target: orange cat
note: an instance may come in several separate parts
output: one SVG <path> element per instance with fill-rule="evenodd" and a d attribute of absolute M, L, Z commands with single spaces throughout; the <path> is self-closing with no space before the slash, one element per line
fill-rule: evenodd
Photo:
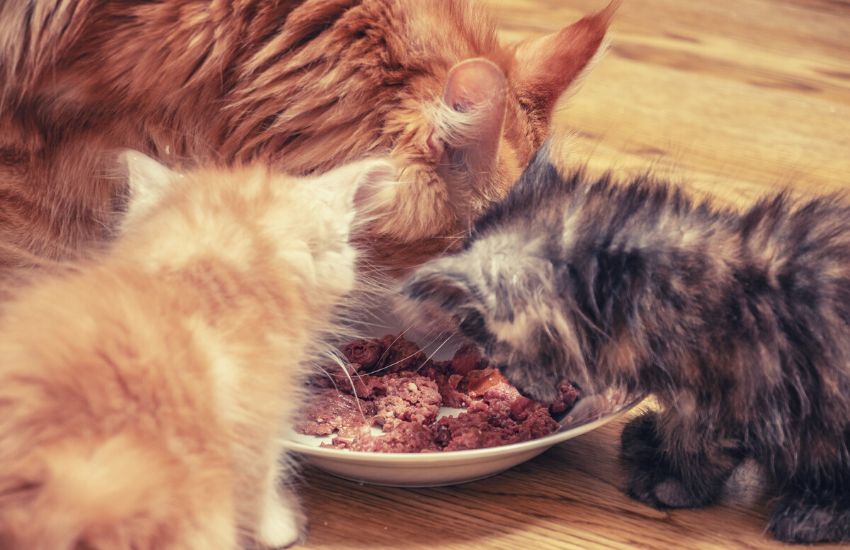
<path fill-rule="evenodd" d="M 234 0 L 226 3 L 207 0 L 20 0 L 0 3 L 0 182 L 0 240 L 49 257 L 60 257 L 109 236 L 118 184 L 102 175 L 103 150 L 116 146 L 139 149 L 171 166 L 194 166 L 200 163 L 261 161 L 287 173 L 308 174 L 368 155 L 389 154 L 405 167 L 400 181 L 380 192 L 382 215 L 359 237 L 369 245 L 370 262 L 398 275 L 431 256 L 457 245 L 472 221 L 492 202 L 501 199 L 546 135 L 555 103 L 591 61 L 602 41 L 615 4 L 554 34 L 518 44 L 500 45 L 490 18 L 471 0 Z M 0 253 L 0 265 L 12 265 L 16 260 Z"/>
<path fill-rule="evenodd" d="M 298 538 L 298 507 L 287 492 L 279 493 L 283 430 L 299 402 L 300 379 L 322 333 L 331 328 L 333 307 L 353 286 L 355 254 L 348 242 L 355 189 L 390 176 L 386 161 L 361 161 L 312 179 L 273 176 L 265 169 L 235 169 L 229 172 L 198 171 L 179 176 L 135 152 L 129 158 L 133 197 L 119 237 L 104 256 L 42 275 L 4 307 L 0 330 L 0 546 L 5 549 L 228 549 L 244 543 L 281 548 Z"/>

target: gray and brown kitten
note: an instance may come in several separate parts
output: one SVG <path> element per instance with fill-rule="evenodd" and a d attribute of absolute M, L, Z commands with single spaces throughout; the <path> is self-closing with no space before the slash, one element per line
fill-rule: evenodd
<path fill-rule="evenodd" d="M 780 495 L 769 524 L 773 535 L 788 542 L 850 541 L 850 206 L 835 196 L 800 202 L 782 194 L 763 200 L 741 214 L 695 202 L 676 188 L 642 178 L 620 185 L 606 177 L 590 180 L 578 172 L 562 178 L 541 151 L 506 200 L 480 220 L 462 252 L 424 265 L 405 285 L 404 292 L 417 307 L 446 318 L 485 349 L 513 383 L 534 399 L 551 400 L 561 379 L 573 379 L 590 391 L 611 385 L 654 394 L 663 408 L 634 419 L 622 433 L 622 455 L 630 473 L 629 495 L 658 508 L 705 506 L 717 501 L 727 477 L 744 458 L 752 458 L 764 467 Z"/>

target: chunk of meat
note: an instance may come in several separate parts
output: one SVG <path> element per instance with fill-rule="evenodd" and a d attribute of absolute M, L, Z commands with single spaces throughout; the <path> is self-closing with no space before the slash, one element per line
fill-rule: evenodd
<path fill-rule="evenodd" d="M 437 379 L 439 390 L 442 396 L 444 406 L 455 408 L 466 408 L 471 402 L 472 398 L 466 393 L 458 389 L 463 380 L 463 376 L 459 374 L 450 374 L 441 380 Z"/>
<path fill-rule="evenodd" d="M 414 422 L 400 422 L 390 431 L 377 436 L 366 432 L 361 432 L 350 437 L 335 437 L 330 444 L 324 442 L 321 446 L 347 449 L 355 451 L 382 452 L 395 452 L 412 453 L 434 451 L 439 450 L 434 439 L 434 426 L 427 426 Z"/>
<path fill-rule="evenodd" d="M 386 349 L 381 340 L 373 339 L 368 340 L 360 339 L 349 343 L 340 350 L 349 363 L 360 365 L 357 370 L 367 373 L 369 373 L 377 369 L 380 362 Z"/>
<path fill-rule="evenodd" d="M 568 382 L 565 381 L 560 383 L 559 388 L 560 395 L 554 402 L 550 404 L 549 409 L 550 414 L 556 417 L 564 414 L 573 407 L 580 396 L 580 392 L 575 386 Z"/>
<path fill-rule="evenodd" d="M 384 377 L 355 373 L 350 378 L 344 378 L 338 382 L 338 389 L 348 394 L 355 395 L 361 399 L 367 399 L 386 394 L 386 380 Z"/>
<path fill-rule="evenodd" d="M 487 367 L 488 361 L 483 356 L 478 346 L 469 342 L 460 347 L 455 353 L 450 363 L 451 368 L 454 373 L 464 376 L 476 369 L 482 369 Z"/>
<path fill-rule="evenodd" d="M 390 335 L 386 335 L 379 341 L 385 348 L 384 353 L 377 367 L 389 373 L 404 371 L 415 370 L 425 364 L 427 358 L 424 352 L 415 344 L 403 338 Z"/>
<path fill-rule="evenodd" d="M 320 389 L 311 396 L 306 407 L 296 422 L 296 431 L 303 434 L 321 436 L 329 435 L 343 429 L 350 429 L 369 425 L 371 419 L 375 413 L 375 407 L 373 403 L 365 402 L 356 398 L 351 395 L 339 392 L 334 389 Z"/>
<path fill-rule="evenodd" d="M 444 417 L 439 420 L 435 429 L 436 442 L 445 451 L 485 448 L 521 442 L 545 436 L 557 430 L 559 425 L 548 413 L 544 407 L 540 406 L 529 412 L 523 421 L 516 421 L 509 415 L 510 405 L 499 401 L 495 406 L 480 401 L 474 403 L 466 412 L 454 417 Z"/>
<path fill-rule="evenodd" d="M 497 369 L 488 367 L 484 369 L 474 370 L 468 373 L 465 378 L 465 384 L 467 393 L 472 397 L 482 397 L 489 393 L 495 397 L 501 395 L 508 399 L 513 399 L 521 395 L 519 393 Z"/>
<path fill-rule="evenodd" d="M 375 399 L 376 412 L 375 417 L 376 423 L 383 427 L 384 431 L 390 431 L 401 422 L 415 422 L 421 424 L 432 424 L 436 419 L 442 399 L 437 385 L 434 381 L 422 376 L 414 375 L 412 376 L 386 376 L 386 395 Z"/>

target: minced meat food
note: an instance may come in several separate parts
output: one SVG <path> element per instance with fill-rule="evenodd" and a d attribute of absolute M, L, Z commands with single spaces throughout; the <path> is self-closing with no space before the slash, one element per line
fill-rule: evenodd
<path fill-rule="evenodd" d="M 486 448 L 534 439 L 553 433 L 560 426 L 554 417 L 566 413 L 578 399 L 579 391 L 567 382 L 560 384 L 561 397 L 548 407 L 523 396 L 481 354 L 475 345 L 462 346 L 450 361 L 432 361 L 414 344 L 398 336 L 386 336 L 380 339 L 356 340 L 340 349 L 348 362 L 346 372 L 337 366 L 325 368 L 328 375 L 310 379 L 311 398 L 296 426 L 296 431 L 304 434 L 322 436 L 335 434 L 335 438 L 321 446 L 361 451 L 384 452 L 428 452 Z M 466 409 L 455 416 L 438 417 L 440 406 Z M 373 435 L 371 427 L 381 428 L 381 435 Z"/>

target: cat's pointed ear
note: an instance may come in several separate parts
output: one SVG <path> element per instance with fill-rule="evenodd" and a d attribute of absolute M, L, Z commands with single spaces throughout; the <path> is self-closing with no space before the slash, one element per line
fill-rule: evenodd
<path fill-rule="evenodd" d="M 540 194 L 545 194 L 544 190 L 554 185 L 562 179 L 557 163 L 567 156 L 563 151 L 566 147 L 564 141 L 556 141 L 549 137 L 536 151 L 523 171 L 514 187 L 516 194 L 527 192 L 532 192 Z"/>
<path fill-rule="evenodd" d="M 547 121 L 558 99 L 582 74 L 596 55 L 603 41 L 610 22 L 622 0 L 612 0 L 607 7 L 595 14 L 585 17 L 560 31 L 535 39 L 524 41 L 517 45 L 511 76 L 522 102 Z"/>
<path fill-rule="evenodd" d="M 470 174 L 488 174 L 496 160 L 505 117 L 508 83 L 504 73 L 494 62 L 481 58 L 464 60 L 452 67 L 448 74 L 443 95 L 443 101 L 450 112 L 443 113 L 444 119 L 440 124 L 443 139 L 449 149 L 449 160 L 454 161 L 453 157 L 459 157 Z"/>
<path fill-rule="evenodd" d="M 402 287 L 402 294 L 411 300 L 418 302 L 430 302 L 444 309 L 451 310 L 470 301 L 470 286 L 468 280 L 463 274 L 440 268 L 446 262 L 438 261 L 427 265 L 415 272 Z"/>
<path fill-rule="evenodd" d="M 118 163 L 123 169 L 127 179 L 128 187 L 127 207 L 123 222 L 124 226 L 149 212 L 160 199 L 162 195 L 174 179 L 180 177 L 177 173 L 153 159 L 137 151 L 131 150 L 126 150 L 118 155 Z"/>
<path fill-rule="evenodd" d="M 440 331 L 459 331 L 467 337 L 483 342 L 489 338 L 482 313 L 483 306 L 473 284 L 469 279 L 462 263 L 458 263 L 456 257 L 447 257 L 430 262 L 416 271 L 407 281 L 402 288 L 401 297 L 395 303 L 396 311 L 402 320 L 408 320 L 414 325 Z"/>
<path fill-rule="evenodd" d="M 316 177 L 317 188 L 327 192 L 329 200 L 337 207 L 344 211 L 355 210 L 362 215 L 367 215 L 375 208 L 378 197 L 398 182 L 398 167 L 388 158 L 368 158 L 342 165 Z"/>

